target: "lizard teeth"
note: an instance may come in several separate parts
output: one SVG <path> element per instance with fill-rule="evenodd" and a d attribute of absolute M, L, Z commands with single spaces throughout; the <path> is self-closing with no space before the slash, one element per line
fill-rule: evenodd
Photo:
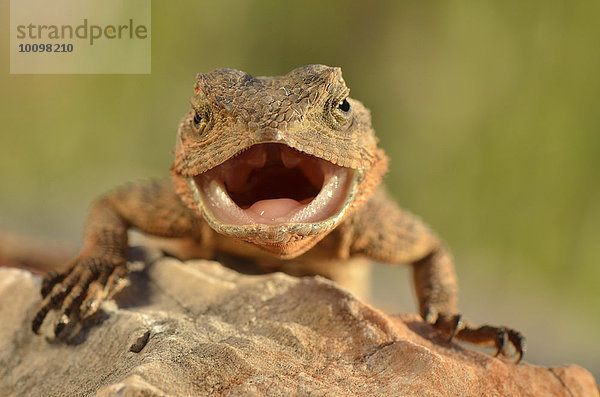
<path fill-rule="evenodd" d="M 308 204 L 290 218 L 289 222 L 294 223 L 305 223 L 320 220 L 332 216 L 345 197 L 346 189 L 343 189 L 348 179 L 348 172 L 339 172 L 330 176 L 318 195 Z"/>
<path fill-rule="evenodd" d="M 254 222 L 246 213 L 245 211 L 240 208 L 232 201 L 223 184 L 214 179 L 211 179 L 206 189 L 203 189 L 206 194 L 205 195 L 209 205 L 214 209 L 215 214 L 225 222 L 235 224 L 253 224 Z"/>

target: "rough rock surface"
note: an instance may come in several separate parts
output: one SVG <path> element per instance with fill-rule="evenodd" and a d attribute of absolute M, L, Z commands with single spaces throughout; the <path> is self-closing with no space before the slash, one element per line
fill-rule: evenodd
<path fill-rule="evenodd" d="M 599 396 L 591 374 L 577 366 L 545 368 L 524 364 L 514 365 L 509 359 L 498 359 L 445 342 L 415 315 L 389 316 L 360 301 L 323 278 L 295 278 L 278 273 L 267 275 L 243 275 L 210 261 L 191 261 L 183 263 L 171 258 L 160 258 L 149 262 L 144 270 L 132 274 L 131 285 L 116 298 L 119 308 L 111 302 L 104 305 L 104 313 L 97 318 L 95 326 L 71 331 L 72 336 L 65 341 L 34 335 L 30 330 L 31 318 L 39 302 L 39 278 L 23 270 L 0 268 L 0 396 L 62 395 L 143 396 L 240 395 L 341 395 L 522 396 Z"/>

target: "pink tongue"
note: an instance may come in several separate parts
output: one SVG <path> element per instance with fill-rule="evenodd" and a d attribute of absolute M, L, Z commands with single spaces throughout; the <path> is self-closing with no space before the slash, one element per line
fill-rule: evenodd
<path fill-rule="evenodd" d="M 295 200 L 286 198 L 282 198 L 278 199 L 274 199 L 260 200 L 247 209 L 249 214 L 255 221 L 265 223 L 263 222 L 274 221 L 280 218 L 288 216 L 302 207 L 302 204 Z"/>

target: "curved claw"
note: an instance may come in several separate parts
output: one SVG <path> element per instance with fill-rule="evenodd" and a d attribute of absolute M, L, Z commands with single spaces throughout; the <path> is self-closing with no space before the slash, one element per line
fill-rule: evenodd
<path fill-rule="evenodd" d="M 57 336 L 61 333 L 68 324 L 70 320 L 68 315 L 62 313 L 59 318 L 59 319 L 56 324 L 54 330 L 54 334 Z"/>
<path fill-rule="evenodd" d="M 50 311 L 50 307 L 42 305 L 38 310 L 32 321 L 32 326 L 31 328 L 34 333 L 38 334 L 40 333 L 39 331 L 44 319 L 49 311 Z"/>
<path fill-rule="evenodd" d="M 448 342 L 451 342 L 462 327 L 463 325 L 462 318 L 463 317 L 459 314 L 452 316 L 451 323 L 451 331 L 452 331 L 448 339 Z"/>
<path fill-rule="evenodd" d="M 522 359 L 523 355 L 526 350 L 526 340 L 524 336 L 519 332 L 511 329 L 507 329 L 507 335 L 510 342 L 512 343 L 516 350 L 517 356 L 515 363 L 518 364 Z"/>

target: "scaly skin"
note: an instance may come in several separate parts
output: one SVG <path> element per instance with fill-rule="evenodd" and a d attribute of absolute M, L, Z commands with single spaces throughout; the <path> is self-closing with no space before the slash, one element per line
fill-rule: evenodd
<path fill-rule="evenodd" d="M 130 185 L 104 196 L 93 207 L 85 229 L 84 247 L 65 272 L 49 274 L 42 286 L 43 301 L 33 321 L 32 328 L 37 333 L 49 310 L 58 309 L 60 314 L 54 333 L 59 334 L 73 316 L 80 319 L 88 317 L 97 311 L 101 302 L 122 288 L 126 277 L 127 230 L 132 227 L 154 236 L 191 239 L 206 252 L 223 251 L 252 257 L 267 270 L 288 270 L 299 264 L 306 274 L 317 274 L 341 280 L 339 264 L 352 258 L 365 257 L 394 264 L 412 264 L 420 312 L 424 320 L 449 336 L 477 344 L 494 344 L 499 355 L 508 339 L 516 349 L 518 362 L 524 350 L 524 337 L 510 328 L 489 326 L 475 327 L 460 317 L 457 301 L 457 285 L 452 258 L 440 241 L 419 219 L 398 207 L 379 185 L 387 167 L 387 157 L 377 145 L 368 110 L 359 102 L 350 97 L 339 68 L 311 65 L 296 69 L 284 76 L 255 78 L 237 70 L 224 69 L 198 75 L 190 109 L 179 124 L 171 180 Z M 332 216 L 311 222 L 284 222 L 265 224 L 234 224 L 221 221 L 215 214 L 197 178 L 253 146 L 277 143 L 337 165 L 352 177 L 345 198 Z"/>

